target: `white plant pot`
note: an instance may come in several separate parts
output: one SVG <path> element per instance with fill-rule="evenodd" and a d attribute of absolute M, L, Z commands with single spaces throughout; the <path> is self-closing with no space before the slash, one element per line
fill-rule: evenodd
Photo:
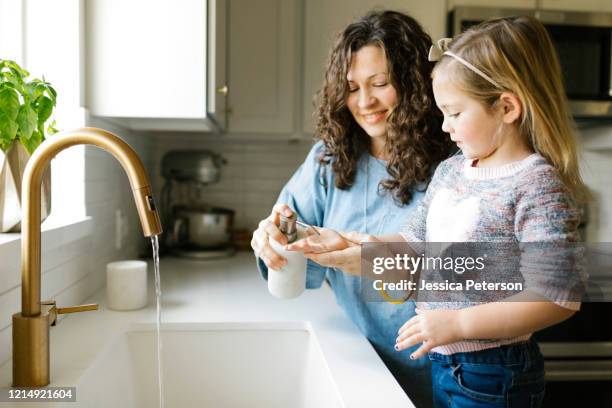
<path fill-rule="evenodd" d="M 14 143 L 6 153 L 0 150 L 0 232 L 20 232 L 22 180 L 27 161 L 30 156 L 25 149 L 20 143 Z M 41 187 L 41 221 L 47 218 L 51 210 L 51 172 L 49 167 L 43 175 Z"/>

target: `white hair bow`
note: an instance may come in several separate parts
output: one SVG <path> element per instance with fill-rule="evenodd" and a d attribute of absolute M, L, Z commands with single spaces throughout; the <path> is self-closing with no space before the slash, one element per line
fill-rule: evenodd
<path fill-rule="evenodd" d="M 463 58 L 448 50 L 449 46 L 453 39 L 451 38 L 443 38 L 438 40 L 435 44 L 431 46 L 428 55 L 428 61 L 439 61 L 444 54 L 450 56 L 481 77 L 486 80 L 493 85 L 498 88 L 503 88 L 488 75 Z"/>
<path fill-rule="evenodd" d="M 434 43 L 430 48 L 428 56 L 428 60 L 433 62 L 434 61 L 438 61 L 444 54 L 448 49 L 449 45 L 453 38 L 442 38 L 437 41 L 435 45 Z"/>

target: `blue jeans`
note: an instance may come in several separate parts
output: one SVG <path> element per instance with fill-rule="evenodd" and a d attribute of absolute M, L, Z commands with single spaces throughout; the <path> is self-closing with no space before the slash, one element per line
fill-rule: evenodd
<path fill-rule="evenodd" d="M 434 403 L 435 408 L 464 408 L 505 407 L 536 408 L 541 406 L 545 389 L 543 357 L 536 342 L 531 339 L 525 342 L 474 352 L 458 353 L 451 355 L 444 355 L 437 353 L 429 353 L 432 364 L 432 379 Z"/>

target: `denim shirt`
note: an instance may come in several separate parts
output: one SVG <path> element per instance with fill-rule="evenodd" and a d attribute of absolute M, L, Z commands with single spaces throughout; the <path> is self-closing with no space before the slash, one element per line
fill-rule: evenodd
<path fill-rule="evenodd" d="M 366 154 L 360 158 L 353 186 L 345 190 L 338 189 L 334 183 L 334 175 L 330 166 L 321 166 L 318 159 L 324 149 L 323 142 L 318 142 L 313 146 L 306 159 L 282 190 L 277 202 L 285 203 L 298 214 L 299 219 L 309 224 L 333 229 L 339 231 L 357 231 L 375 235 L 385 235 L 399 232 L 425 193 L 414 190 L 412 200 L 406 205 L 398 205 L 389 192 L 379 194 L 379 182 L 390 177 L 386 170 L 386 162 Z M 410 301 L 402 304 L 393 304 L 386 302 L 364 301 L 361 295 L 360 278 L 333 268 L 323 267 L 309 260 L 308 262 L 306 287 L 310 289 L 319 288 L 327 277 L 339 305 L 372 344 L 394 374 L 414 378 L 414 384 L 426 384 L 429 379 L 429 361 L 425 358 L 414 361 L 409 358 L 411 350 L 400 352 L 394 350 L 398 329 L 414 315 L 414 302 Z M 267 266 L 258 258 L 258 266 L 264 278 L 267 278 Z"/>

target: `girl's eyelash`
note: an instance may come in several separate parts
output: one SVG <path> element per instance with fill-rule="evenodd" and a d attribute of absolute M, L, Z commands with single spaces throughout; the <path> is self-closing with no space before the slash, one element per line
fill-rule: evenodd
<path fill-rule="evenodd" d="M 461 112 L 457 112 L 459 113 L 449 114 L 449 117 L 453 117 L 453 118 L 458 116 L 460 113 Z"/>

